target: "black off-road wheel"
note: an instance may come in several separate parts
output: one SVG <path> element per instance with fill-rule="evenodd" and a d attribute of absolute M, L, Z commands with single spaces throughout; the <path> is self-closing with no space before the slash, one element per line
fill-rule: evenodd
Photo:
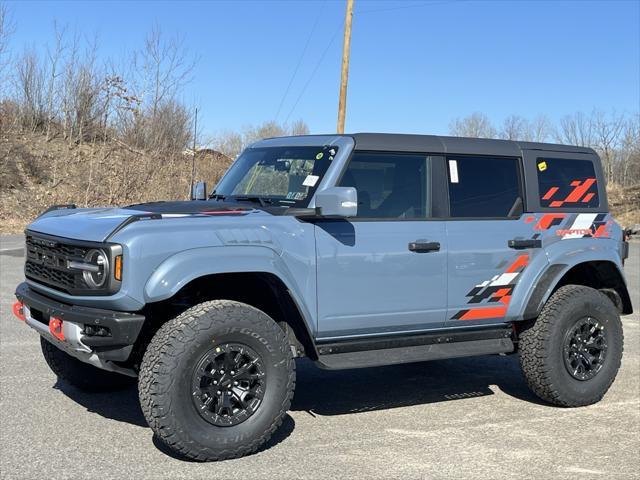
<path fill-rule="evenodd" d="M 122 374 L 106 371 L 83 362 L 69 355 L 42 337 L 40 337 L 42 353 L 50 369 L 56 374 L 59 379 L 81 390 L 89 392 L 103 392 L 119 390 L 135 385 L 137 379 Z"/>
<path fill-rule="evenodd" d="M 612 384 L 620 367 L 623 350 L 623 334 L 622 325 L 617 309 L 608 297 L 593 288 L 576 285 L 567 285 L 557 290 L 548 301 L 537 319 L 519 334 L 520 363 L 529 386 L 537 396 L 548 402 L 559 406 L 572 407 L 590 405 L 600 401 Z"/>
<path fill-rule="evenodd" d="M 253 452 L 266 443 L 282 422 L 290 405 L 295 385 L 295 362 L 284 332 L 266 313 L 248 305 L 228 300 L 214 300 L 194 306 L 164 325 L 153 338 L 144 355 L 139 377 L 139 393 L 142 410 L 149 425 L 157 437 L 171 450 L 184 457 L 199 461 L 215 461 L 243 456 Z"/>

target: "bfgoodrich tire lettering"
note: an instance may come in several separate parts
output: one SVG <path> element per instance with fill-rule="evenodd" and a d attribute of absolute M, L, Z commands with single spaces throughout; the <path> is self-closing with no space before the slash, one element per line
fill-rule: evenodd
<path fill-rule="evenodd" d="M 266 314 L 248 305 L 232 301 L 216 300 L 196 305 L 163 326 L 153 338 L 144 356 L 139 377 L 139 393 L 142 410 L 149 425 L 160 440 L 175 452 L 191 459 L 203 461 L 220 460 L 242 456 L 253 452 L 266 442 L 280 425 L 290 405 L 295 385 L 295 363 L 283 330 Z M 264 375 L 264 393 L 261 397 L 259 407 L 239 421 L 230 421 L 228 426 L 217 425 L 211 418 L 207 420 L 197 411 L 193 397 L 193 385 L 194 371 L 211 350 L 219 346 L 232 349 L 244 344 L 261 360 L 260 368 Z"/>
<path fill-rule="evenodd" d="M 615 378 L 620 365 L 623 349 L 623 336 L 622 325 L 618 312 L 610 299 L 595 289 L 577 285 L 567 285 L 556 291 L 546 304 L 538 318 L 520 333 L 519 339 L 520 361 L 522 369 L 528 384 L 535 394 L 542 399 L 559 406 L 572 407 L 588 405 L 598 402 L 608 390 Z M 606 346 L 602 364 L 590 375 L 570 373 L 569 363 L 565 357 L 568 343 L 576 329 L 585 323 L 594 326 L 598 325 L 600 339 Z M 596 353 L 603 349 L 595 349 L 591 353 Z"/>
<path fill-rule="evenodd" d="M 129 387 L 136 383 L 136 379 L 122 374 L 106 371 L 83 362 L 69 355 L 41 337 L 41 347 L 44 358 L 52 371 L 62 380 L 76 387 L 81 390 L 91 392 L 100 392 L 117 390 Z"/>

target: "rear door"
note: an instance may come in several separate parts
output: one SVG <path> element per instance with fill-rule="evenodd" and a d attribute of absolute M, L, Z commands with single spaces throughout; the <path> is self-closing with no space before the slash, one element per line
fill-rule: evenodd
<path fill-rule="evenodd" d="M 318 312 L 318 331 L 321 338 L 390 333 L 443 327 L 446 310 L 446 239 L 443 221 L 432 219 L 431 169 L 433 161 L 425 154 L 405 154 L 386 152 L 355 152 L 338 185 L 356 187 L 358 194 L 358 213 L 356 218 L 345 220 L 324 220 L 316 222 Z"/>
<path fill-rule="evenodd" d="M 461 326 L 480 323 L 497 323 L 506 321 L 510 300 L 523 271 L 527 268 L 536 252 L 541 252 L 538 241 L 533 237 L 532 218 L 523 214 L 524 204 L 523 177 L 521 159 L 513 157 L 459 155 L 450 155 L 446 157 L 449 200 L 449 217 L 446 222 L 448 253 L 448 286 L 446 326 Z"/>

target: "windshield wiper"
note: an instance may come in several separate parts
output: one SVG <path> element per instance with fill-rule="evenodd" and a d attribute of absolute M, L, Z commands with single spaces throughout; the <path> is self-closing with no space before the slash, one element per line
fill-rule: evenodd
<path fill-rule="evenodd" d="M 212 193 L 209 197 L 210 199 L 221 200 L 225 200 L 226 196 L 227 195 Z"/>
<path fill-rule="evenodd" d="M 263 207 L 265 207 L 267 203 L 268 204 L 273 204 L 273 202 L 270 198 L 258 196 L 233 196 L 232 198 L 237 201 L 248 201 L 254 203 L 258 203 Z"/>

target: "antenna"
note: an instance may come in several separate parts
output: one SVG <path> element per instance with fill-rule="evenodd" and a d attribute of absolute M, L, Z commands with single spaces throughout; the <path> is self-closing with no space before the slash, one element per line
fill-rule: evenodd
<path fill-rule="evenodd" d="M 190 188 L 190 198 L 193 199 L 193 189 L 195 178 L 196 154 L 197 127 L 198 112 L 198 108 L 196 106 L 195 111 L 194 122 L 193 145 L 193 150 L 191 175 Z"/>

